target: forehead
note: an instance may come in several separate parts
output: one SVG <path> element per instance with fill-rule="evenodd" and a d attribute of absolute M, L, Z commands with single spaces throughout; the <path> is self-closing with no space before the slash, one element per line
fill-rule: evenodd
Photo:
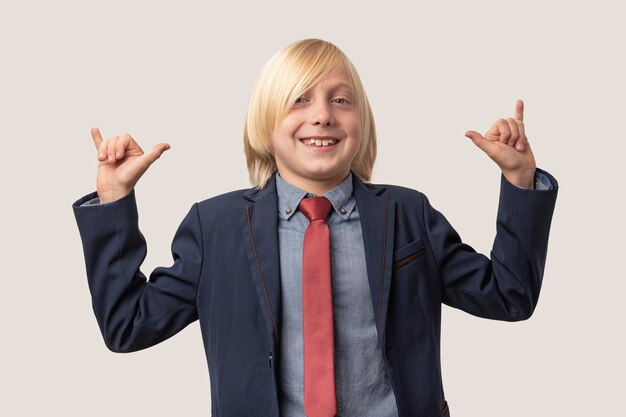
<path fill-rule="evenodd" d="M 353 91 L 354 87 L 352 81 L 348 72 L 343 67 L 339 67 L 331 70 L 331 71 L 315 80 L 309 88 L 310 89 L 322 88 L 323 89 L 337 89 L 344 88 Z"/>

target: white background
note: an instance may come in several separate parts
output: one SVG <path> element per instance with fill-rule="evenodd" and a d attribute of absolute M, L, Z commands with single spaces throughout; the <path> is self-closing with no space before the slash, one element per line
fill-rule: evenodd
<path fill-rule="evenodd" d="M 120 355 L 107 351 L 93 315 L 80 239 L 70 204 L 95 189 L 97 159 L 89 129 L 97 125 L 105 139 L 128 131 L 146 151 L 162 141 L 172 146 L 148 171 L 136 186 L 141 230 L 148 242 L 148 255 L 141 269 L 147 275 L 158 265 L 171 265 L 170 241 L 192 203 L 224 192 L 249 187 L 242 142 L 243 122 L 250 93 L 263 64 L 278 50 L 299 39 L 315 37 L 334 42 L 352 59 L 362 78 L 376 118 L 379 151 L 372 181 L 406 186 L 423 191 L 471 246 L 488 255 L 493 242 L 500 176 L 498 167 L 463 134 L 467 130 L 485 131 L 500 117 L 513 117 L 516 98 L 526 101 L 525 126 L 539 166 L 554 175 L 561 184 L 552 226 L 543 288 L 535 314 L 527 322 L 511 323 L 481 319 L 444 306 L 442 340 L 444 390 L 453 416 L 592 416 L 620 414 L 624 382 L 624 171 L 624 38 L 623 12 L 616 2 L 517 1 L 427 2 L 235 2 L 167 2 L 5 1 L 0 7 L 0 118 L 2 199 L 1 348 L 2 416 L 66 415 L 71 416 L 209 416 L 210 386 L 198 321 L 154 348 Z"/>

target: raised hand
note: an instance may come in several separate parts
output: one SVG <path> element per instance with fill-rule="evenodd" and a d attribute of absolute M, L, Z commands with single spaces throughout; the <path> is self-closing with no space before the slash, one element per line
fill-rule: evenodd
<path fill-rule="evenodd" d="M 509 182 L 524 188 L 534 188 L 534 180 L 536 165 L 535 159 L 526 135 L 523 120 L 524 104 L 522 100 L 517 100 L 515 110 L 515 118 L 500 118 L 493 124 L 484 137 L 476 131 L 466 131 L 465 136 L 469 138 L 495 162 L 501 169 L 503 174 Z"/>
<path fill-rule="evenodd" d="M 145 153 L 129 134 L 112 137 L 104 142 L 98 128 L 95 127 L 90 131 L 98 153 L 99 164 L 97 178 L 97 193 L 101 202 L 107 202 L 119 199 L 130 193 L 139 179 L 154 161 L 159 158 L 164 151 L 170 148 L 169 144 L 163 143 L 155 145 L 149 153 Z"/>

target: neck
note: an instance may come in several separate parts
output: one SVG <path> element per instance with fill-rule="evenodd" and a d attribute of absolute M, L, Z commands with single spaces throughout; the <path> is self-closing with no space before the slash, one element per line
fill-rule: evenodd
<path fill-rule="evenodd" d="M 319 180 L 292 176 L 288 174 L 284 174 L 279 171 L 281 178 L 292 185 L 317 196 L 321 196 L 330 190 L 334 188 L 343 182 L 349 174 L 349 169 L 348 171 L 331 178 L 323 179 Z"/>

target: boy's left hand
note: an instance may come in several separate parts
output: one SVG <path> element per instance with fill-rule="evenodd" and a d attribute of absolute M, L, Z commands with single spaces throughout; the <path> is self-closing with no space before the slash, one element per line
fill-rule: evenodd
<path fill-rule="evenodd" d="M 533 189 L 536 165 L 535 159 L 524 131 L 523 115 L 524 105 L 523 100 L 517 100 L 514 118 L 505 119 L 501 118 L 494 123 L 484 137 L 476 131 L 468 131 L 464 134 L 469 138 L 493 160 L 501 169 L 503 174 L 509 182 L 524 188 Z"/>

